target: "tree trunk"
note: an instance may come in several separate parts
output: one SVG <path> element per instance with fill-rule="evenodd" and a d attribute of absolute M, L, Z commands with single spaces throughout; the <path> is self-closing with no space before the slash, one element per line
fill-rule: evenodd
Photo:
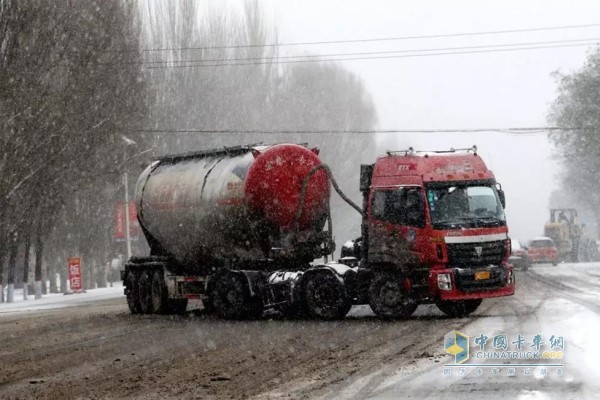
<path fill-rule="evenodd" d="M 59 274 L 60 291 L 65 292 L 67 291 L 68 273 L 66 271 L 62 270 L 61 271 Z"/>
<path fill-rule="evenodd" d="M 44 246 L 40 232 L 36 233 L 35 252 L 35 272 L 34 270 L 35 278 L 35 299 L 37 300 L 42 298 L 42 266 L 43 252 Z"/>
<path fill-rule="evenodd" d="M 104 288 L 108 287 L 108 274 L 110 270 L 110 263 L 104 263 L 104 264 L 100 266 L 99 273 L 99 287 Z"/>
<path fill-rule="evenodd" d="M 4 272 L 5 250 L 4 251 L 5 248 L 2 242 L 1 237 L 0 240 L 0 303 L 4 303 L 5 302 L 4 293 L 4 283 L 3 278 Z"/>
<path fill-rule="evenodd" d="M 600 240 L 600 211 L 596 211 L 595 213 L 596 225 L 597 230 L 596 235 L 597 240 Z"/>
<path fill-rule="evenodd" d="M 8 286 L 7 293 L 7 302 L 10 303 L 14 302 L 14 285 L 15 277 L 16 261 L 18 249 L 17 235 L 14 234 L 9 245 L 9 254 L 8 273 L 7 282 Z"/>
<path fill-rule="evenodd" d="M 25 239 L 25 250 L 23 264 L 23 296 L 24 300 L 28 300 L 28 288 L 29 266 L 29 261 L 31 245 L 31 235 L 27 232 Z"/>

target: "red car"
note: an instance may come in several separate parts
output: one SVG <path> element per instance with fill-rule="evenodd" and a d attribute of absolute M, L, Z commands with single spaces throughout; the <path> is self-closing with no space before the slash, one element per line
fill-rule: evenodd
<path fill-rule="evenodd" d="M 531 263 L 552 263 L 555 267 L 558 262 L 558 252 L 557 248 L 551 238 L 545 237 L 540 237 L 534 239 L 530 241 L 528 249 L 528 258 Z"/>

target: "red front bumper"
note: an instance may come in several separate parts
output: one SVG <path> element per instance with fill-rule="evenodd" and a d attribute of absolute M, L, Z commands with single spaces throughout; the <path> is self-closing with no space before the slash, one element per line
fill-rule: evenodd
<path fill-rule="evenodd" d="M 434 269 L 430 271 L 429 278 L 429 285 L 430 293 L 433 298 L 437 298 L 443 300 L 459 300 L 478 299 L 508 296 L 513 295 L 515 291 L 515 278 L 512 266 L 507 266 L 507 273 L 505 285 L 500 287 L 496 286 L 495 288 L 464 291 L 459 289 L 457 286 L 455 272 L 453 269 Z M 450 274 L 452 285 L 451 289 L 441 289 L 438 284 L 438 274 Z"/>

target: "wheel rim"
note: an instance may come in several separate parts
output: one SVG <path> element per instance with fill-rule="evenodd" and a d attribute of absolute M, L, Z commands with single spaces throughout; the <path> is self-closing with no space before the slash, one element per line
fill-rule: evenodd
<path fill-rule="evenodd" d="M 397 307 L 402 304 L 404 298 L 398 285 L 390 282 L 387 282 L 382 288 L 380 295 L 381 301 L 384 306 L 389 308 L 393 308 Z"/>
<path fill-rule="evenodd" d="M 342 308 L 345 302 L 344 295 L 340 288 L 336 279 L 329 276 L 323 276 L 321 277 L 315 277 L 307 283 L 306 298 L 310 311 L 313 317 L 322 318 L 339 318 Z"/>
<path fill-rule="evenodd" d="M 369 303 L 373 311 L 378 315 L 385 318 L 407 318 L 414 312 L 418 304 L 407 295 L 401 281 L 395 276 L 383 276 L 377 278 L 371 283 L 370 292 L 370 298 Z"/>
<path fill-rule="evenodd" d="M 215 287 L 214 306 L 219 315 L 224 318 L 238 318 L 243 317 L 246 297 L 244 292 L 245 288 L 242 282 L 239 281 L 238 277 L 230 275 L 225 275 L 220 278 Z"/>

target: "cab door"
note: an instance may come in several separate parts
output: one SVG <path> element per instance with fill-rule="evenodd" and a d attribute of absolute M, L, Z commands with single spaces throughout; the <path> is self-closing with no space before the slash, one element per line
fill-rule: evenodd
<path fill-rule="evenodd" d="M 412 264 L 420 261 L 421 242 L 425 239 L 424 232 L 426 226 L 425 199 L 422 187 L 416 186 L 399 186 L 401 187 L 377 188 L 372 190 L 369 206 L 369 262 L 374 263 L 390 263 L 400 265 Z"/>

